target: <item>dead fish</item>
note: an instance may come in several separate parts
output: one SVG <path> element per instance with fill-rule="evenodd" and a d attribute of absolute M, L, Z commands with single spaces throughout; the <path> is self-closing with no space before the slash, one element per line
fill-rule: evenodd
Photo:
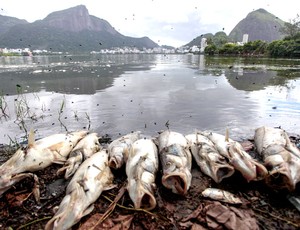
<path fill-rule="evenodd" d="M 184 195 L 186 194 L 191 184 L 192 175 L 191 174 L 191 169 L 192 157 L 189 148 L 187 140 L 182 134 L 168 130 L 167 130 L 159 134 L 158 140 L 159 150 L 159 156 L 161 160 L 163 172 L 162 183 L 166 188 L 171 189 L 173 193 Z"/>
<path fill-rule="evenodd" d="M 81 131 L 64 134 L 55 134 L 36 141 L 35 140 L 33 131 L 30 131 L 28 139 L 28 145 L 17 150 L 16 152 L 10 159 L 0 166 L 0 196 L 11 187 L 16 183 L 23 179 L 27 177 L 33 177 L 37 183 L 37 178 L 33 174 L 27 172 L 32 172 L 44 169 L 53 163 L 62 164 L 66 161 L 66 159 L 73 148 L 87 133 L 86 131 Z M 34 190 L 34 193 L 36 200 L 39 200 L 39 196 L 38 185 L 35 185 L 36 190 Z"/>
<path fill-rule="evenodd" d="M 82 162 L 89 157 L 100 150 L 101 148 L 99 141 L 99 138 L 97 133 L 90 133 L 78 142 L 70 154 L 68 160 L 67 160 L 62 168 L 58 170 L 58 174 L 65 172 L 65 179 L 67 179 L 71 177 L 76 171 Z"/>
<path fill-rule="evenodd" d="M 112 183 L 113 179 L 113 175 L 108 165 L 108 154 L 106 150 L 102 150 L 92 155 L 82 163 L 74 175 L 67 187 L 66 191 L 66 195 L 60 204 L 58 209 L 56 213 L 50 221 L 45 225 L 45 230 L 64 229 L 69 229 L 75 224 L 80 221 L 81 218 L 91 213 L 94 208 L 93 203 L 98 199 L 102 192 L 102 191 L 110 189 L 114 187 Z"/>
<path fill-rule="evenodd" d="M 223 179 L 231 176 L 234 172 L 234 168 L 230 165 L 225 157 L 221 155 L 215 147 L 212 141 L 211 141 L 206 137 L 196 132 L 196 134 L 190 134 L 185 136 L 189 143 L 193 157 L 200 168 L 202 172 L 211 177 L 216 183 L 220 183 Z"/>
<path fill-rule="evenodd" d="M 265 178 L 268 173 L 265 167 L 260 163 L 251 157 L 248 153 L 244 151 L 243 147 L 238 142 L 234 141 L 228 137 L 228 131 L 226 131 L 226 135 L 224 137 L 223 135 L 207 131 L 201 132 L 201 134 L 205 136 L 211 140 L 215 145 L 220 154 L 225 157 L 234 168 L 239 171 L 248 182 L 254 180 L 261 180 Z"/>
<path fill-rule="evenodd" d="M 293 182 L 295 185 L 296 188 L 296 184 L 300 181 L 300 152 L 298 156 L 297 156 L 294 154 L 291 155 L 291 159 L 288 163 L 290 169 Z"/>
<path fill-rule="evenodd" d="M 133 142 L 134 142 L 140 138 L 140 131 L 136 131 L 136 132 L 131 133 L 121 137 L 111 142 L 108 147 L 109 155 L 109 166 L 112 168 L 116 169 L 121 168 L 125 161 L 126 161 L 129 150 Z"/>
<path fill-rule="evenodd" d="M 227 191 L 215 188 L 206 188 L 202 193 L 203 196 L 209 198 L 227 203 L 234 204 L 242 204 L 243 202 L 237 197 L 233 194 Z"/>
<path fill-rule="evenodd" d="M 266 166 L 269 171 L 269 175 L 266 179 L 266 183 L 270 186 L 277 189 L 281 189 L 286 188 L 291 191 L 295 190 L 296 185 L 300 180 L 300 152 L 298 148 L 291 142 L 286 132 L 281 129 L 263 126 L 255 130 L 254 140 L 257 152 L 263 157 L 264 162 Z"/>
<path fill-rule="evenodd" d="M 128 159 L 126 163 L 126 173 L 128 178 L 128 182 L 127 189 L 130 197 L 134 204 L 135 209 L 142 208 L 148 210 L 153 210 L 156 206 L 156 200 L 154 196 L 154 191 L 156 188 L 155 181 L 156 175 L 158 168 L 158 154 L 157 147 L 151 139 L 139 139 L 133 143 L 129 153 Z"/>

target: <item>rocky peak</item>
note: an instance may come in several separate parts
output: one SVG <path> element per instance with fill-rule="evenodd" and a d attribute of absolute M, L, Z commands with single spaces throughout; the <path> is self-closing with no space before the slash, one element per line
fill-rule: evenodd
<path fill-rule="evenodd" d="M 271 42 L 271 41 L 281 39 L 283 35 L 280 33 L 280 29 L 284 24 L 284 22 L 274 15 L 265 10 L 260 8 L 260 9 L 251 12 L 242 20 L 238 23 L 230 33 L 229 37 L 231 41 L 242 41 L 243 34 L 249 34 L 249 41 L 260 40 Z"/>
<path fill-rule="evenodd" d="M 45 23 L 49 26 L 62 29 L 67 31 L 78 32 L 85 30 L 96 31 L 102 31 L 104 30 L 114 34 L 117 33 L 110 24 L 106 21 L 102 19 L 97 18 L 90 15 L 87 9 L 84 5 L 78 5 L 80 6 L 73 7 L 65 10 L 54 12 L 48 15 L 42 22 Z"/>

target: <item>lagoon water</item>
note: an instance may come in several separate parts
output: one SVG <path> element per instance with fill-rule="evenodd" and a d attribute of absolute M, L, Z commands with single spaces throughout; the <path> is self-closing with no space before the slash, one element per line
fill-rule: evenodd
<path fill-rule="evenodd" d="M 132 131 L 139 130 L 148 135 L 155 136 L 157 132 L 168 128 L 186 134 L 199 130 L 209 130 L 224 134 L 227 127 L 232 138 L 237 140 L 252 137 L 255 129 L 262 125 L 279 126 L 291 133 L 300 133 L 300 59 L 285 59 L 210 57 L 201 55 L 178 55 L 130 54 L 110 55 L 98 55 L 74 56 L 70 55 L 54 56 L 10 57 L 0 57 L 0 110 L 0 139 L 0 143 L 6 144 L 12 141 L 21 141 L 25 134 L 24 128 L 28 130 L 33 127 L 36 132 L 37 139 L 51 134 L 82 129 L 88 129 L 103 135 L 107 134 L 114 138 Z"/>

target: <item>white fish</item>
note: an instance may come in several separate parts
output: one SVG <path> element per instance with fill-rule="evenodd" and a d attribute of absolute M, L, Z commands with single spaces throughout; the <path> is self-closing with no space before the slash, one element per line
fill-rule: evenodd
<path fill-rule="evenodd" d="M 230 165 L 225 157 L 221 155 L 215 147 L 212 141 L 211 141 L 206 137 L 198 133 L 194 134 L 190 134 L 185 136 L 189 143 L 193 157 L 200 168 L 202 172 L 211 177 L 216 183 L 220 183 L 223 179 L 231 176 L 234 172 L 234 168 Z"/>
<path fill-rule="evenodd" d="M 45 230 L 54 230 L 69 229 L 75 224 L 80 221 L 82 217 L 91 213 L 94 207 L 93 203 L 98 199 L 102 192 L 102 191 L 110 189 L 114 187 L 113 183 L 113 175 L 108 165 L 108 155 L 106 150 L 102 150 L 92 155 L 82 163 L 74 175 L 67 187 L 66 191 L 66 195 L 63 199 L 56 213 L 50 221 L 45 225 Z"/>
<path fill-rule="evenodd" d="M 254 180 L 261 180 L 265 178 L 268 172 L 264 166 L 260 163 L 252 158 L 248 153 L 244 151 L 243 147 L 238 142 L 234 141 L 228 137 L 228 131 L 226 131 L 226 136 L 208 131 L 201 132 L 201 134 L 205 136 L 211 140 L 215 145 L 220 154 L 226 158 L 233 167 L 241 173 L 248 182 Z"/>
<path fill-rule="evenodd" d="M 99 138 L 97 133 L 90 133 L 78 142 L 70 154 L 68 159 L 62 168 L 58 170 L 58 174 L 59 174 L 65 171 L 65 179 L 67 179 L 71 177 L 76 171 L 82 162 L 89 157 L 100 150 L 101 148 L 99 141 Z"/>
<path fill-rule="evenodd" d="M 209 198 L 220 201 L 227 203 L 234 204 L 242 204 L 243 202 L 237 197 L 233 194 L 227 191 L 215 188 L 206 188 L 202 193 L 203 196 Z"/>
<path fill-rule="evenodd" d="M 0 166 L 0 196 L 11 187 L 16 183 L 23 179 L 27 177 L 33 177 L 37 183 L 37 179 L 31 172 L 41 170 L 47 167 L 53 163 L 62 164 L 66 161 L 66 159 L 73 148 L 87 133 L 86 131 L 81 131 L 64 134 L 55 134 L 44 138 L 37 141 L 34 140 L 34 135 L 33 131 L 31 131 L 28 138 L 28 145 L 17 150 L 16 152 L 10 159 Z M 35 188 L 34 193 L 36 200 L 39 200 L 39 194 L 38 187 L 36 184 Z"/>
<path fill-rule="evenodd" d="M 109 155 L 109 166 L 112 168 L 117 169 L 122 167 L 127 158 L 128 153 L 132 143 L 139 139 L 140 139 L 140 131 L 136 131 L 136 132 L 131 133 L 121 137 L 111 142 L 108 147 Z"/>
<path fill-rule="evenodd" d="M 127 189 L 130 197 L 134 204 L 134 208 L 142 208 L 148 210 L 154 209 L 156 205 L 156 200 L 154 196 L 154 191 L 156 187 L 155 182 L 156 175 L 158 168 L 158 158 L 157 147 L 151 139 L 139 139 L 133 143 L 129 153 L 128 159 L 126 163 L 126 173 L 128 178 L 128 182 Z"/>
<path fill-rule="evenodd" d="M 266 179 L 266 183 L 271 187 L 280 189 L 285 188 L 289 189 L 291 191 L 295 189 L 296 185 L 300 180 L 300 152 L 298 148 L 291 142 L 288 136 L 285 131 L 281 129 L 263 126 L 255 130 L 255 135 L 254 139 L 256 148 L 258 153 L 263 157 L 264 162 L 266 166 L 269 171 L 269 175 Z"/>
<path fill-rule="evenodd" d="M 191 171 L 192 157 L 189 148 L 187 140 L 183 135 L 179 133 L 166 130 L 160 134 L 158 138 L 159 150 L 159 156 L 161 160 L 162 168 L 163 170 L 162 183 L 166 188 L 171 189 L 173 193 L 184 195 L 186 194 L 191 184 L 192 174 L 191 176 Z"/>

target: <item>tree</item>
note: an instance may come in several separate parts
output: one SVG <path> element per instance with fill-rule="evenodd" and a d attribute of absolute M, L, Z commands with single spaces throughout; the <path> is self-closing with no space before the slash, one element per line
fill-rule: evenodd
<path fill-rule="evenodd" d="M 219 49 L 219 53 L 221 54 L 228 55 L 236 55 L 240 54 L 241 48 L 241 46 L 231 43 L 227 43 L 225 44 Z"/>
<path fill-rule="evenodd" d="M 213 55 L 217 52 L 217 47 L 213 44 L 211 44 L 207 46 L 204 51 L 206 53 L 204 54 Z"/>
<path fill-rule="evenodd" d="M 213 43 L 217 46 L 216 47 L 220 48 L 221 47 L 228 42 L 228 36 L 225 34 L 227 33 L 225 33 L 221 31 L 222 32 L 217 32 L 212 39 Z"/>
<path fill-rule="evenodd" d="M 300 40 L 278 40 L 270 43 L 267 48 L 270 56 L 275 57 L 299 57 L 300 55 Z"/>
<path fill-rule="evenodd" d="M 280 32 L 284 34 L 287 37 L 293 39 L 299 32 L 300 34 L 300 17 L 298 13 L 297 16 L 297 17 L 291 20 L 289 21 L 291 22 L 286 22 L 282 28 L 281 27 Z"/>
<path fill-rule="evenodd" d="M 259 40 L 254 40 L 256 41 L 251 41 L 245 44 L 244 45 L 242 48 L 242 52 L 248 54 L 264 54 L 266 50 L 267 44 L 266 42 Z"/>

